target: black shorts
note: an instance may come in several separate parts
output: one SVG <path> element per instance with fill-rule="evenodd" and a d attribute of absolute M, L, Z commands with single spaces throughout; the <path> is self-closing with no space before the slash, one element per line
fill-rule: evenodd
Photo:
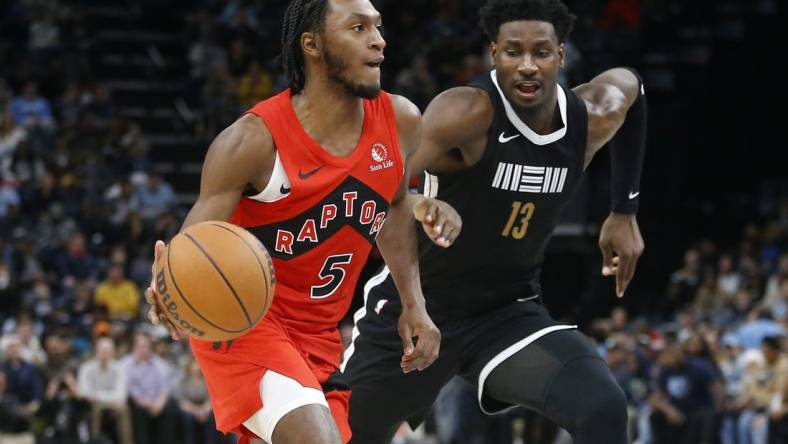
<path fill-rule="evenodd" d="M 554 331 L 573 329 L 577 326 L 562 324 L 551 318 L 546 309 L 537 299 L 518 301 L 481 315 L 463 319 L 452 319 L 436 313 L 429 313 L 442 335 L 439 358 L 424 371 L 404 374 L 399 366 L 404 349 L 396 328 L 401 309 L 399 298 L 392 280 L 385 267 L 382 272 L 371 279 L 365 286 L 365 305 L 354 316 L 353 342 L 344 355 L 342 369 L 351 387 L 351 426 L 354 436 L 373 436 L 365 431 L 388 430 L 406 420 L 413 426 L 423 421 L 444 384 L 455 375 L 460 375 L 477 387 L 477 397 L 483 411 L 491 415 L 514 406 L 490 398 L 484 393 L 485 380 L 496 366 L 541 337 Z"/>

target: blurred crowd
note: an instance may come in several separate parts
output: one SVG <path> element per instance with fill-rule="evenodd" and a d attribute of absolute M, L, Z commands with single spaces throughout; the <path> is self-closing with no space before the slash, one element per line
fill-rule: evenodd
<path fill-rule="evenodd" d="M 226 443 L 215 431 L 204 381 L 184 341 L 172 342 L 163 330 L 144 323 L 146 308 L 141 292 L 149 283 L 153 240 L 173 237 L 185 212 L 167 178 L 152 172 L 151 144 L 142 125 L 119 114 L 113 92 L 91 70 L 89 37 L 79 8 L 86 2 L 15 0 L 0 5 L 0 443 Z M 630 400 L 632 437 L 641 443 L 698 443 L 751 444 L 788 442 L 788 361 L 785 335 L 788 324 L 788 197 L 776 195 L 765 216 L 747 227 L 736 243 L 702 240 L 691 246 L 650 313 L 628 313 L 621 307 L 586 328 Z M 201 0 L 191 4 L 181 34 L 190 72 L 184 72 L 184 98 L 199 116 L 192 130 L 205 143 L 244 109 L 282 89 L 286 83 L 276 66 L 283 2 Z M 408 9 L 390 0 L 377 2 L 390 29 L 384 84 L 423 107 L 437 91 L 466 81 L 486 69 L 483 40 L 474 22 L 458 18 L 474 15 L 479 2 L 414 0 Z M 456 379 L 443 391 L 428 425 L 415 433 L 403 428 L 397 442 L 484 443 L 545 443 L 565 441 L 567 435 L 533 413 L 516 409 L 495 418 L 480 414 L 472 388 Z M 630 1 L 576 2 L 584 15 L 575 34 L 582 47 L 571 52 L 565 83 L 582 81 L 587 63 L 580 52 L 605 43 L 589 31 L 600 30 L 626 50 L 627 35 L 639 25 Z"/>

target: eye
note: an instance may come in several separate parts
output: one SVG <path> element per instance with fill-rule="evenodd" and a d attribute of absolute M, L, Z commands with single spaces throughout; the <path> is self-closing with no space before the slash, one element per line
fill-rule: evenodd
<path fill-rule="evenodd" d="M 510 49 L 505 51 L 506 54 L 512 56 L 516 56 L 518 52 L 516 50 Z"/>
<path fill-rule="evenodd" d="M 547 50 L 540 50 L 539 52 L 538 50 L 538 55 L 543 58 L 550 56 L 551 52 Z"/>
<path fill-rule="evenodd" d="M 358 24 L 351 27 L 352 30 L 358 32 L 362 32 L 364 29 L 364 25 L 362 24 Z"/>

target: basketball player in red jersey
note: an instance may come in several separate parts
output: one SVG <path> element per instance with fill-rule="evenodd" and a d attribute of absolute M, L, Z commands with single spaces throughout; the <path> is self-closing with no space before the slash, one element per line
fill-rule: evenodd
<path fill-rule="evenodd" d="M 219 431 L 240 433 L 245 439 L 256 437 L 273 444 L 336 444 L 351 439 L 347 417 L 349 390 L 338 370 L 342 348 L 337 325 L 347 311 L 360 272 L 375 240 L 387 262 L 400 264 L 417 261 L 414 213 L 422 223 L 426 232 L 438 245 L 449 246 L 459 233 L 459 218 L 452 208 L 437 200 L 420 200 L 414 211 L 407 185 L 406 161 L 419 142 L 420 111 L 406 99 L 380 91 L 380 71 L 385 43 L 380 33 L 381 17 L 368 0 L 292 0 L 285 14 L 282 57 L 291 88 L 259 104 L 215 138 L 204 161 L 199 198 L 185 220 L 184 227 L 207 220 L 227 220 L 251 230 L 267 248 L 274 261 L 277 282 L 275 299 L 267 315 L 252 331 L 228 343 L 211 343 L 191 338 L 192 349 L 203 370 L 210 393 Z M 402 371 L 423 370 L 437 358 L 441 335 L 425 311 L 417 270 L 395 276 L 405 308 L 398 324 L 403 341 Z M 150 287 L 145 294 L 150 302 L 159 297 Z M 152 310 L 151 321 L 157 323 L 166 318 Z M 165 244 L 156 243 L 157 259 Z"/>

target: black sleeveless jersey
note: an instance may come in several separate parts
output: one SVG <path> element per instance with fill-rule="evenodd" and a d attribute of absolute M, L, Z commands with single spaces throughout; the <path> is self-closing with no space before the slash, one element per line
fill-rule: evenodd
<path fill-rule="evenodd" d="M 463 216 L 462 232 L 451 247 L 446 249 L 436 246 L 419 229 L 419 251 L 422 285 L 429 311 L 454 316 L 473 315 L 499 307 L 514 301 L 540 297 L 539 272 L 546 246 L 562 211 L 579 185 L 583 171 L 587 139 L 587 110 L 584 102 L 571 90 L 558 87 L 557 96 L 563 127 L 553 134 L 538 135 L 521 121 L 498 86 L 496 72 L 492 72 L 470 84 L 486 91 L 492 102 L 495 112 L 484 154 L 476 165 L 458 173 L 438 175 L 425 174 L 421 190 L 429 197 L 435 197 L 451 204 Z"/>

